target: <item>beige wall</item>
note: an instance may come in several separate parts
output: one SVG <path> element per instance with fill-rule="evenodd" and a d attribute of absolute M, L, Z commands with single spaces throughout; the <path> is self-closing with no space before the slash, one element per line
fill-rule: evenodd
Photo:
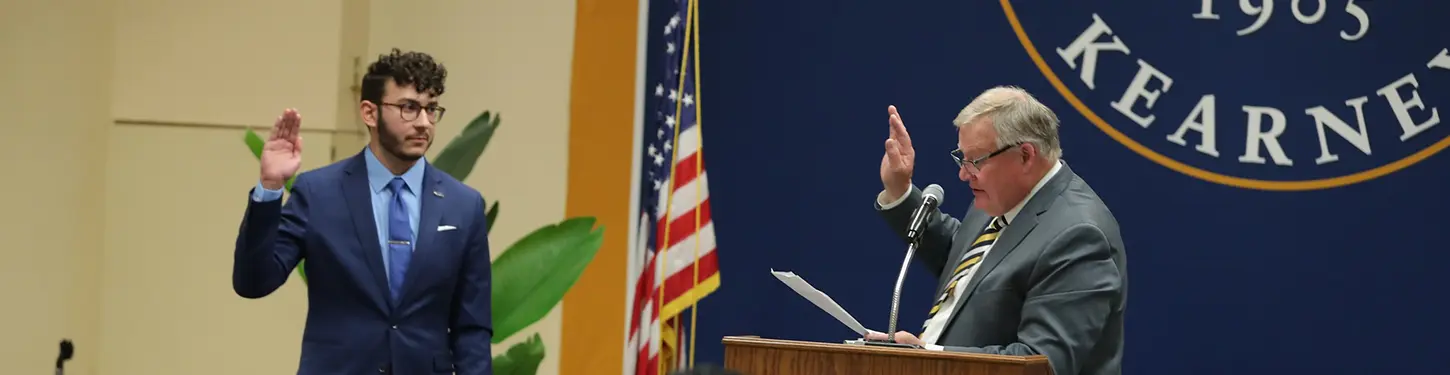
<path fill-rule="evenodd" d="M 1 80 L 8 89 L 0 104 L 9 119 L 4 158 L 21 183 L 5 184 L 0 229 L 10 242 L 0 250 L 0 297 L 9 305 L 0 314 L 8 324 L 0 330 L 0 372 L 21 374 L 49 372 L 60 337 L 77 340 L 78 356 L 68 367 L 70 374 L 281 374 L 295 371 L 306 307 L 305 288 L 296 277 L 273 295 L 256 301 L 239 298 L 230 289 L 232 245 L 248 189 L 256 180 L 256 161 L 241 143 L 242 130 L 222 127 L 146 125 L 157 122 L 266 126 L 285 107 L 298 107 L 304 116 L 304 168 L 314 168 L 354 153 L 366 139 L 355 136 L 354 57 L 365 64 L 390 47 L 429 51 L 449 66 L 448 118 L 440 125 L 438 150 L 481 110 L 503 112 L 503 125 L 467 183 L 503 205 L 491 242 L 495 256 L 531 230 L 563 218 L 566 181 L 570 59 L 574 19 L 574 1 L 356 0 L 293 1 L 147 0 L 68 0 L 18 3 L 0 15 Z M 541 332 L 550 353 L 539 373 L 558 372 L 559 308 L 519 337 Z"/>
<path fill-rule="evenodd" d="M 61 337 L 76 340 L 78 357 L 67 366 L 71 374 L 92 374 L 96 368 L 102 243 L 102 168 L 110 117 L 109 75 L 112 49 L 108 0 L 64 0 L 44 2 L 9 2 L 0 17 L 0 83 L 0 111 L 6 119 L 0 160 L 4 160 L 7 182 L 0 186 L 0 236 L 5 240 L 0 249 L 0 322 L 0 374 L 42 374 L 51 372 Z"/>
<path fill-rule="evenodd" d="M 305 288 L 295 276 L 272 296 L 257 300 L 240 299 L 231 289 L 232 246 L 249 187 L 256 182 L 256 163 L 240 144 L 236 131 L 127 126 L 112 128 L 108 150 L 103 300 L 102 320 L 102 374 L 281 374 L 294 372 L 306 309 Z M 311 137 L 304 148 L 304 167 L 314 167 L 327 163 L 327 137 Z"/>
<path fill-rule="evenodd" d="M 257 300 L 242 299 L 231 291 L 230 277 L 234 239 L 248 189 L 256 182 L 257 162 L 241 142 L 242 130 L 119 124 L 109 132 L 105 171 L 105 241 L 101 323 L 101 373 L 124 375 L 181 374 L 279 374 L 295 372 L 306 306 L 304 286 L 295 277 L 270 297 Z M 117 118 L 178 122 L 267 126 L 286 107 L 296 107 L 303 115 L 303 127 L 312 131 L 337 128 L 338 91 L 346 87 L 337 77 L 343 1 L 115 0 L 115 81 L 110 109 Z M 330 162 L 331 138 L 327 132 L 304 132 L 304 168 L 314 168 Z"/>
<path fill-rule="evenodd" d="M 227 1 L 218 0 L 115 0 L 116 44 L 113 113 L 116 117 L 253 124 L 270 123 L 270 118 L 289 105 L 304 113 L 304 127 L 333 127 L 336 121 L 335 74 L 337 67 L 342 0 L 287 1 L 283 0 Z"/>

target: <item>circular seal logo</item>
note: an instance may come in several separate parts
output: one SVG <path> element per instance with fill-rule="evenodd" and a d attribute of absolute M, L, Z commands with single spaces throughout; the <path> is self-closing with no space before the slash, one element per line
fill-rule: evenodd
<path fill-rule="evenodd" d="M 1189 176 L 1216 183 L 1248 189 L 1294 191 L 1340 187 L 1382 177 L 1429 158 L 1450 145 L 1450 129 L 1441 124 L 1439 109 L 1450 103 L 1450 39 L 1432 15 L 1450 13 L 1450 3 L 1371 2 L 1367 0 L 1215 0 L 1119 2 L 1103 0 L 1069 1 L 1017 10 L 1010 0 L 1000 0 L 1004 13 L 1031 60 L 1068 103 L 1108 136 L 1151 161 Z"/>

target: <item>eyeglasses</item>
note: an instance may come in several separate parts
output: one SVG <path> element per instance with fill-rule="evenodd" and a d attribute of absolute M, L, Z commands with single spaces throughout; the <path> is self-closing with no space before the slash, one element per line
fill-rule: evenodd
<path fill-rule="evenodd" d="M 1002 153 L 1012 148 L 1020 145 L 1020 143 L 1005 146 L 985 156 L 978 158 L 969 160 L 965 158 L 963 151 L 959 148 L 952 150 L 951 155 L 959 168 L 966 168 L 970 174 L 977 174 L 980 170 L 980 165 L 989 159 Z"/>
<path fill-rule="evenodd" d="M 412 121 L 418 118 L 419 112 L 426 109 L 429 114 L 431 122 L 436 123 L 442 118 L 446 108 L 433 104 L 425 107 L 416 102 L 410 101 L 406 101 L 402 103 L 381 103 L 384 105 L 393 106 L 399 109 L 401 117 L 406 121 Z"/>

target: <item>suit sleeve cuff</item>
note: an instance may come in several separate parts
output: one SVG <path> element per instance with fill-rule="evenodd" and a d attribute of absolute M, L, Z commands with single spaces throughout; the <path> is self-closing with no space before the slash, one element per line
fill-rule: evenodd
<path fill-rule="evenodd" d="M 878 195 L 876 199 L 877 204 L 879 205 L 881 210 L 888 210 L 895 207 L 905 201 L 907 197 L 911 194 L 911 190 L 914 189 L 914 184 L 910 185 L 909 186 L 908 190 L 895 200 L 890 202 L 886 202 L 886 191 L 882 190 Z"/>
<path fill-rule="evenodd" d="M 929 350 L 938 351 L 943 351 L 944 347 L 941 345 L 930 344 L 926 344 L 924 345 L 923 345 L 925 349 Z"/>
<path fill-rule="evenodd" d="M 266 189 L 260 181 L 259 181 L 252 191 L 251 199 L 255 202 L 268 202 L 280 199 L 283 194 L 281 189 L 276 190 Z"/>

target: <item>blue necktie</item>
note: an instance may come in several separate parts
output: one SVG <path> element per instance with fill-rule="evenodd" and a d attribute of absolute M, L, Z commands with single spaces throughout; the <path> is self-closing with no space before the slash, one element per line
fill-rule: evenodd
<path fill-rule="evenodd" d="M 393 194 L 393 199 L 390 205 L 388 223 L 388 251 L 390 263 L 389 276 L 389 283 L 393 300 L 397 301 L 401 292 L 404 279 L 412 253 L 412 234 L 408 211 L 403 199 L 403 192 L 407 188 L 404 181 L 400 178 L 395 178 L 387 185 Z"/>

